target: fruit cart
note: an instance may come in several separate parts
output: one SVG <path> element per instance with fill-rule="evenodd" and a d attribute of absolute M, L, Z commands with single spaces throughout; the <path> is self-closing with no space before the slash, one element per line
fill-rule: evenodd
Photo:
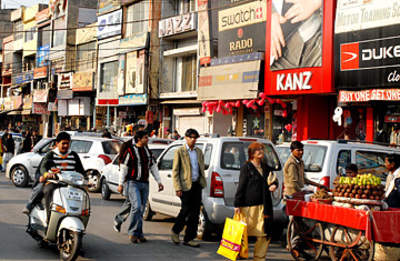
<path fill-rule="evenodd" d="M 398 227 L 400 223 L 400 209 L 393 209 L 386 211 L 366 211 L 315 202 L 307 202 L 299 200 L 287 200 L 286 212 L 290 217 L 287 233 L 288 248 L 292 255 L 297 260 L 318 260 L 321 255 L 323 250 L 326 250 L 332 260 L 373 260 L 374 254 L 374 242 L 397 244 L 400 248 L 400 233 L 398 233 Z"/>

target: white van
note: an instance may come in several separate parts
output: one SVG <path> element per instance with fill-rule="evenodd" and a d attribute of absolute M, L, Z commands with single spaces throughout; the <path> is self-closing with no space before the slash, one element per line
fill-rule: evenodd
<path fill-rule="evenodd" d="M 344 175 L 346 166 L 351 163 L 357 164 L 359 173 L 371 173 L 381 178 L 383 182 L 386 180 L 387 172 L 385 168 L 384 161 L 385 156 L 393 153 L 400 154 L 398 149 L 380 145 L 342 140 L 337 141 L 321 140 L 307 140 L 302 142 L 304 146 L 303 160 L 305 165 L 305 173 L 308 179 L 333 188 L 333 182 L 338 174 Z M 290 155 L 290 143 L 285 143 L 276 147 L 278 153 L 283 165 Z"/>
<path fill-rule="evenodd" d="M 226 137 L 206 138 L 200 137 L 195 145 L 203 151 L 205 160 L 205 174 L 207 182 L 207 186 L 202 193 L 202 208 L 200 218 L 199 231 L 199 235 L 206 239 L 212 232 L 216 231 L 216 225 L 224 225 L 225 217 L 233 217 L 234 199 L 239 180 L 240 168 L 248 158 L 247 153 L 248 146 L 253 142 L 259 142 L 265 144 L 265 149 L 266 161 L 269 166 L 278 172 L 281 168 L 280 162 L 274 146 L 269 140 L 263 139 L 243 137 Z M 164 186 L 164 190 L 158 193 L 158 186 L 155 181 L 151 177 L 150 182 L 149 205 L 145 212 L 145 219 L 150 220 L 152 215 L 156 212 L 175 217 L 179 214 L 181 203 L 180 199 L 176 195 L 172 179 L 172 166 L 175 151 L 185 143 L 183 139 L 169 145 L 163 152 L 158 159 L 158 165 L 161 179 Z M 274 206 L 279 206 L 281 199 L 280 197 L 281 193 L 282 175 L 278 174 L 280 181 L 279 189 L 273 193 L 273 202 Z M 274 213 L 275 216 L 281 216 L 283 213 Z"/>

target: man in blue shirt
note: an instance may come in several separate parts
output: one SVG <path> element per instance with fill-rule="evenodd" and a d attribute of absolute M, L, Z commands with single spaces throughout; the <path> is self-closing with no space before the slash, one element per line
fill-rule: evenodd
<path fill-rule="evenodd" d="M 180 244 L 179 234 L 186 224 L 186 229 L 184 239 L 184 245 L 195 247 L 200 247 L 197 242 L 193 241 L 197 235 L 197 230 L 199 219 L 201 201 L 202 189 L 206 187 L 206 182 L 204 174 L 204 156 L 201 150 L 195 146 L 196 141 L 199 136 L 198 132 L 193 129 L 188 129 L 185 134 L 186 144 L 176 150 L 174 157 L 172 173 L 174 187 L 177 195 L 181 200 L 181 210 L 172 229 L 171 239 L 176 244 Z"/>

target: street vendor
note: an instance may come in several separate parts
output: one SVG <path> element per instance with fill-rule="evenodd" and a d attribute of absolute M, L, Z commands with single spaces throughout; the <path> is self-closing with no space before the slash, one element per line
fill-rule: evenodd
<path fill-rule="evenodd" d="M 305 191 L 305 184 L 314 186 L 320 188 L 324 188 L 328 191 L 328 188 L 321 184 L 312 181 L 306 178 L 304 172 L 304 163 L 302 159 L 304 151 L 304 145 L 299 141 L 293 141 L 290 146 L 291 154 L 285 164 L 283 169 L 284 175 L 284 196 L 292 196 L 296 193 Z"/>
<path fill-rule="evenodd" d="M 392 154 L 391 155 L 387 155 L 385 158 L 385 167 L 388 169 L 389 173 L 386 180 L 385 195 L 385 200 L 389 207 L 394 208 L 400 208 L 400 160 L 398 155 Z"/>

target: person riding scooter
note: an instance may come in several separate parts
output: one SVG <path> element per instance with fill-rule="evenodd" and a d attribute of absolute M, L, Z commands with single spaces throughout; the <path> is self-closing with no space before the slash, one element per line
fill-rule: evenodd
<path fill-rule="evenodd" d="M 48 215 L 50 214 L 50 205 L 52 192 L 57 186 L 53 183 L 49 183 L 48 179 L 54 179 L 59 172 L 64 171 L 74 171 L 82 174 L 86 179 L 86 175 L 80 159 L 77 153 L 70 150 L 71 136 L 66 132 L 60 132 L 56 138 L 56 147 L 47 153 L 41 161 L 38 171 L 39 171 L 40 176 L 38 180 L 40 182 L 34 187 L 31 198 L 27 206 L 22 212 L 28 215 L 35 205 L 42 200 L 43 196 L 45 199 L 45 203 Z"/>

